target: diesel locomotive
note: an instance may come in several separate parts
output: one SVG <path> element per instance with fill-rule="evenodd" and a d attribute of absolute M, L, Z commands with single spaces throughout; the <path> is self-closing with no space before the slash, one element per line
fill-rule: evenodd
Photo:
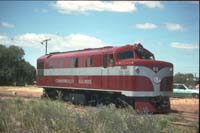
<path fill-rule="evenodd" d="M 53 53 L 41 56 L 37 60 L 37 85 L 45 89 L 43 95 L 52 98 L 60 96 L 66 101 L 70 101 L 76 104 L 87 104 L 96 105 L 101 103 L 108 104 L 112 103 L 119 104 L 125 104 L 130 105 L 138 111 L 161 112 L 170 112 L 170 103 L 169 98 L 172 92 L 173 74 L 173 64 L 168 62 L 160 61 L 155 59 L 154 54 L 146 49 L 140 44 L 129 44 L 116 47 L 108 46 L 100 48 L 91 48 L 73 51 Z"/>

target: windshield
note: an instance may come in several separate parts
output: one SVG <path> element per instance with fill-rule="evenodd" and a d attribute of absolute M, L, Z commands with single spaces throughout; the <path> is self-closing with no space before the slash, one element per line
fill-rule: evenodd
<path fill-rule="evenodd" d="M 141 51 L 137 50 L 137 51 L 139 58 L 144 59 L 154 60 L 154 56 L 151 54 L 144 51 Z"/>
<path fill-rule="evenodd" d="M 154 56 L 149 54 L 144 54 L 144 53 L 141 55 L 140 56 L 141 59 L 145 59 L 154 60 Z"/>
<path fill-rule="evenodd" d="M 117 58 L 120 59 L 127 59 L 135 57 L 133 55 L 133 51 L 123 51 L 125 52 L 121 52 L 117 53 Z"/>

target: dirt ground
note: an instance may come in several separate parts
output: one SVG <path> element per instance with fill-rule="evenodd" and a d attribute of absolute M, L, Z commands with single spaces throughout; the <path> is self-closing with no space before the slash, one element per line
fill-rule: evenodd
<path fill-rule="evenodd" d="M 177 123 L 173 123 L 175 124 L 183 126 L 188 126 L 193 127 L 195 123 L 199 123 L 199 99 L 197 98 L 171 98 L 170 101 L 172 111 L 168 114 L 174 117 L 179 118 L 179 121 L 181 121 Z"/>
<path fill-rule="evenodd" d="M 193 126 L 191 125 L 195 122 L 199 122 L 199 99 L 191 98 L 170 98 L 171 108 L 171 112 L 168 114 L 164 114 L 166 115 L 170 115 L 174 117 L 181 119 L 181 122 L 175 123 L 173 123 L 178 125 L 185 126 Z M 43 93 L 43 89 L 36 86 L 15 86 L 9 87 L 11 86 L 0 86 L 0 98 L 4 97 L 5 96 L 11 96 L 16 97 L 14 96 L 32 97 L 39 98 L 42 94 Z M 76 108 L 78 107 L 73 106 Z"/>
<path fill-rule="evenodd" d="M 43 91 L 43 89 L 36 86 L 0 86 L 0 97 L 3 96 L 18 96 L 33 97 L 40 97 L 42 95 Z"/>

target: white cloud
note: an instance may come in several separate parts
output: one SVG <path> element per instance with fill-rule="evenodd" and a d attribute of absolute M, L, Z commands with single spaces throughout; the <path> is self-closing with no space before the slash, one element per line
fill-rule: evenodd
<path fill-rule="evenodd" d="M 143 5 L 149 8 L 163 8 L 164 6 L 160 3 L 162 2 L 156 1 L 135 1 L 135 3 L 138 3 Z"/>
<path fill-rule="evenodd" d="M 183 31 L 184 29 L 182 25 L 174 23 L 166 23 L 165 25 L 168 30 L 173 31 Z"/>
<path fill-rule="evenodd" d="M 173 42 L 171 43 L 171 47 L 175 48 L 184 49 L 199 49 L 199 45 L 196 45 L 187 43 Z"/>
<path fill-rule="evenodd" d="M 150 23 L 145 23 L 141 24 L 136 24 L 135 27 L 139 29 L 153 29 L 157 28 L 157 25 Z"/>
<path fill-rule="evenodd" d="M 1 26 L 5 28 L 15 28 L 15 25 L 13 24 L 11 24 L 7 22 L 1 22 Z"/>
<path fill-rule="evenodd" d="M 12 40 L 8 38 L 8 37 L 4 35 L 0 35 L 0 42 L 6 45 L 15 45 L 23 47 L 38 48 L 44 48 L 44 47 L 41 43 L 43 40 L 51 38 L 51 39 L 48 43 L 48 51 L 50 52 L 61 51 L 65 51 L 81 49 L 88 48 L 95 48 L 110 45 L 97 38 L 91 36 L 80 34 L 72 34 L 65 36 L 61 36 L 54 34 L 40 34 L 30 33 L 26 33 L 26 34 L 15 36 Z"/>
<path fill-rule="evenodd" d="M 160 3 L 162 2 L 156 1 L 57 1 L 51 5 L 53 7 L 58 10 L 58 12 L 65 14 L 76 13 L 86 13 L 90 11 L 102 11 L 119 12 L 133 12 L 137 10 L 135 4 L 140 4 L 145 6 L 149 8 L 161 8 L 165 7 Z"/>
<path fill-rule="evenodd" d="M 110 2 L 106 1 L 58 1 L 52 6 L 55 8 L 61 13 L 67 14 L 72 13 L 85 13 L 89 11 L 103 11 L 120 12 L 134 12 L 136 9 L 135 4 L 133 2 L 129 1 L 114 1 Z"/>
<path fill-rule="evenodd" d="M 5 45 L 5 44 L 9 43 L 9 38 L 5 35 L 1 35 L 0 33 L 0 43 L 1 45 Z"/>

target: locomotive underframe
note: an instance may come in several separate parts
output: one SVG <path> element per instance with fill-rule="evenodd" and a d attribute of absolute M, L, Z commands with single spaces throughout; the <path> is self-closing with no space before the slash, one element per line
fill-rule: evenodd
<path fill-rule="evenodd" d="M 163 113 L 168 113 L 170 110 L 170 103 L 169 98 L 168 96 L 140 97 L 130 97 L 122 95 L 120 92 L 101 91 L 89 90 L 79 90 L 69 89 L 49 88 L 44 88 L 43 97 L 49 98 L 55 100 L 57 99 L 73 103 L 74 104 L 87 105 L 92 106 L 96 106 L 101 104 L 104 105 L 115 104 L 117 108 L 118 107 L 123 107 L 132 106 L 136 111 L 140 112 L 144 112 Z"/>

